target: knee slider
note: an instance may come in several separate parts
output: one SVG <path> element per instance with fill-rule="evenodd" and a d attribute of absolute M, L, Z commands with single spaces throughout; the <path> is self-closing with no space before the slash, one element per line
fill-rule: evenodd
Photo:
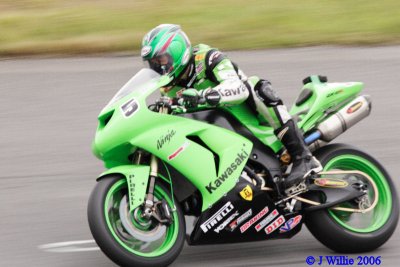
<path fill-rule="evenodd" d="M 270 82 L 265 80 L 260 80 L 256 85 L 254 89 L 259 97 L 264 103 L 265 105 L 269 106 L 273 106 L 282 105 L 282 101 L 273 89 Z"/>

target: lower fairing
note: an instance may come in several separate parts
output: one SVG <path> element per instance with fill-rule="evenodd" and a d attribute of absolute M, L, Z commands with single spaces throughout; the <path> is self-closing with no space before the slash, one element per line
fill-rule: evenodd
<path fill-rule="evenodd" d="M 284 211 L 284 207 L 276 206 L 268 194 L 247 181 L 246 179 L 240 178 L 238 183 L 227 195 L 222 198 L 214 205 L 200 215 L 192 233 L 188 241 L 189 245 L 196 245 L 226 243 L 232 243 L 256 241 L 284 238 L 290 238 L 300 231 L 303 223 L 303 215 L 299 213 L 289 213 Z"/>

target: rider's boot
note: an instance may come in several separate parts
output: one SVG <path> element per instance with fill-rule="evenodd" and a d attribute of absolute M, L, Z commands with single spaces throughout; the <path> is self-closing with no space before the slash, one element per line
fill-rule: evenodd
<path fill-rule="evenodd" d="M 319 172 L 322 170 L 322 166 L 318 160 L 313 156 L 308 147 L 305 143 L 302 135 L 296 124 L 291 119 L 281 127 L 275 130 L 275 133 L 282 142 L 286 148 L 292 159 L 293 164 L 289 176 L 284 180 L 284 184 L 285 188 L 289 188 L 299 184 L 304 181 L 310 174 Z"/>

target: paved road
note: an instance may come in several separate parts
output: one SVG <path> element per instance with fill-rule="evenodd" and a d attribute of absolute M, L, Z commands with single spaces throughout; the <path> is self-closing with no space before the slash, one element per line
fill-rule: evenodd
<path fill-rule="evenodd" d="M 26 59 L 0 61 L 0 204 L 0 266 L 114 266 L 99 250 L 80 252 L 57 253 L 40 250 L 38 246 L 50 243 L 92 239 L 86 220 L 86 206 L 89 194 L 95 183 L 95 178 L 104 168 L 91 154 L 90 147 L 96 125 L 97 114 L 113 95 L 142 65 L 138 57 L 102 57 L 55 59 Z M 377 157 L 387 167 L 399 189 L 400 166 L 398 162 L 400 144 L 400 104 L 400 46 L 395 47 L 351 48 L 323 47 L 228 53 L 248 74 L 257 74 L 271 80 L 286 103 L 291 104 L 299 92 L 302 79 L 310 74 L 325 74 L 332 81 L 364 81 L 366 86 L 365 92 L 372 95 L 373 111 L 370 117 L 343 135 L 339 140 L 359 146 Z M 305 266 L 305 256 L 332 255 L 331 251 L 325 248 L 306 230 L 290 240 L 219 246 L 185 247 L 181 255 L 172 266 L 267 266 Z M 383 266 L 394 266 L 400 263 L 400 239 L 398 229 L 391 239 L 381 248 L 366 255 L 382 255 Z M 79 246 L 94 247 L 93 243 Z"/>

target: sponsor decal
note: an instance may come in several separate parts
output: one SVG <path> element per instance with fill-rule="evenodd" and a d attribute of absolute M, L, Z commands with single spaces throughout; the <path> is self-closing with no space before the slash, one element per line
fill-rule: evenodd
<path fill-rule="evenodd" d="M 168 133 L 160 137 L 157 141 L 157 149 L 160 150 L 165 144 L 169 144 L 171 139 L 176 133 L 176 131 L 174 130 L 169 130 Z"/>
<path fill-rule="evenodd" d="M 298 216 L 289 219 L 280 229 L 280 233 L 284 233 L 289 231 L 296 227 L 300 222 L 302 218 L 302 215 L 296 215 Z"/>
<path fill-rule="evenodd" d="M 265 215 L 268 213 L 269 209 L 268 207 L 264 207 L 259 213 L 244 224 L 240 227 L 241 234 L 242 233 L 243 233 L 251 227 L 251 226 Z"/>
<path fill-rule="evenodd" d="M 247 211 L 235 220 L 230 223 L 226 229 L 232 232 L 243 222 L 247 219 L 252 215 L 252 209 L 250 209 Z"/>
<path fill-rule="evenodd" d="M 196 67 L 196 72 L 197 74 L 201 73 L 201 72 L 204 68 L 203 63 L 199 63 Z"/>
<path fill-rule="evenodd" d="M 218 89 L 218 91 L 221 95 L 222 96 L 233 96 L 240 95 L 242 90 L 242 92 L 244 92 L 248 89 L 243 85 L 242 84 L 239 88 L 231 89 Z"/>
<path fill-rule="evenodd" d="M 252 189 L 248 184 L 247 186 L 243 188 L 243 189 L 240 193 L 241 197 L 247 201 L 251 201 L 253 198 L 253 193 Z"/>
<path fill-rule="evenodd" d="M 203 60 L 205 58 L 205 54 L 199 54 L 195 56 L 195 60 L 198 61 Z"/>
<path fill-rule="evenodd" d="M 314 180 L 314 184 L 321 187 L 340 188 L 343 188 L 348 186 L 348 183 L 345 181 L 339 179 L 335 179 L 319 178 Z"/>
<path fill-rule="evenodd" d="M 125 117 L 127 118 L 131 116 L 137 111 L 139 110 L 139 105 L 136 101 L 135 99 L 132 99 L 130 100 L 121 106 L 121 109 Z"/>
<path fill-rule="evenodd" d="M 215 95 L 209 94 L 205 97 L 209 100 L 220 100 L 220 96 L 217 94 Z"/>
<path fill-rule="evenodd" d="M 280 227 L 285 221 L 285 219 L 283 215 L 279 216 L 278 218 L 265 228 L 265 230 L 266 234 L 270 234 Z"/>
<path fill-rule="evenodd" d="M 216 228 L 213 230 L 217 233 L 218 233 L 225 228 L 228 224 L 232 222 L 232 220 L 236 218 L 239 214 L 239 212 L 237 211 L 229 217 Z"/>
<path fill-rule="evenodd" d="M 152 47 L 150 46 L 144 46 L 141 50 L 141 56 L 144 57 L 148 55 L 149 55 L 152 50 Z"/>
<path fill-rule="evenodd" d="M 187 140 L 185 143 L 174 152 L 170 155 L 168 156 L 168 160 L 171 160 L 175 158 L 188 147 L 190 143 Z"/>
<path fill-rule="evenodd" d="M 342 89 L 339 90 L 334 92 L 333 92 L 327 95 L 327 98 L 331 97 L 331 96 L 339 94 L 345 91 Z"/>
<path fill-rule="evenodd" d="M 360 109 L 363 104 L 361 101 L 359 102 L 357 102 L 349 107 L 347 110 L 348 115 L 349 114 L 353 113 L 359 109 Z"/>
<path fill-rule="evenodd" d="M 223 54 L 219 51 L 215 51 L 213 52 L 212 52 L 210 56 L 208 61 L 208 65 L 211 65 L 213 61 L 219 57 L 219 56 Z"/>
<path fill-rule="evenodd" d="M 246 151 L 242 149 L 243 150 L 239 153 L 238 153 L 236 158 L 218 178 L 212 182 L 208 183 L 210 184 L 206 186 L 207 191 L 211 194 L 221 186 L 232 174 L 240 165 L 241 163 L 247 159 L 248 155 Z"/>
<path fill-rule="evenodd" d="M 258 224 L 255 227 L 256 231 L 258 232 L 262 229 L 268 224 L 277 216 L 279 215 L 279 211 L 278 213 L 277 209 L 274 209 L 271 213 Z"/>
<path fill-rule="evenodd" d="M 221 221 L 225 216 L 231 212 L 234 208 L 231 202 L 228 202 L 218 210 L 215 214 L 202 224 L 201 223 L 200 227 L 204 233 L 207 233 L 208 231 L 209 230 Z"/>

